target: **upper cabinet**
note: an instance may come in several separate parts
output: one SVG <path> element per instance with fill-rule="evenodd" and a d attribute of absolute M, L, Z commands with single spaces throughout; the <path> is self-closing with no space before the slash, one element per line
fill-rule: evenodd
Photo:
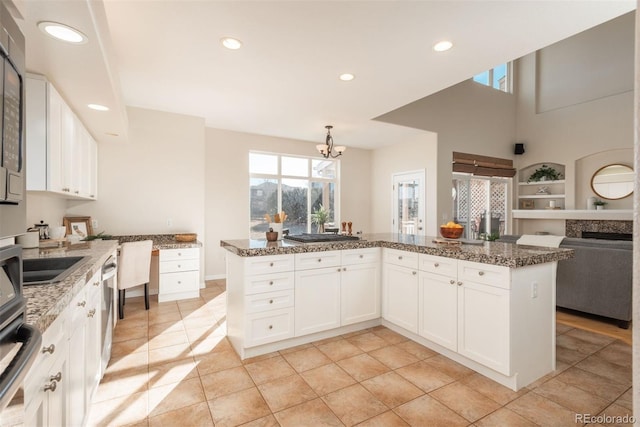
<path fill-rule="evenodd" d="M 565 209 L 565 166 L 557 163 L 539 163 L 523 168 L 519 171 L 518 182 L 518 209 Z"/>
<path fill-rule="evenodd" d="M 54 193 L 70 199 L 96 200 L 97 196 L 97 144 L 83 124 L 73 112 L 51 83 L 41 78 L 28 77 L 26 81 L 27 171 L 27 191 L 44 191 Z"/>

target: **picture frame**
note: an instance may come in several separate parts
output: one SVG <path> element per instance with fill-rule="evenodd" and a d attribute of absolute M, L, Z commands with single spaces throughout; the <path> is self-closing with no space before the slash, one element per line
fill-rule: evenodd
<path fill-rule="evenodd" d="M 530 200 L 526 199 L 527 200 L 521 200 L 520 204 L 520 208 L 523 209 L 533 209 L 535 208 L 535 204 L 534 200 Z"/>
<path fill-rule="evenodd" d="M 66 228 L 67 236 L 73 235 L 79 237 L 81 240 L 93 235 L 93 231 L 91 223 L 91 217 L 87 216 L 83 216 L 81 217 L 64 217 L 63 224 Z"/>

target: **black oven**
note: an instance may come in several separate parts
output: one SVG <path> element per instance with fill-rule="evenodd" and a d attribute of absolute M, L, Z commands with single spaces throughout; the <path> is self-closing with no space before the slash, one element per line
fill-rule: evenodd
<path fill-rule="evenodd" d="M 11 245 L 0 248 L 0 412 L 6 407 L 22 384 L 25 376 L 36 357 L 42 340 L 40 332 L 35 328 L 25 323 L 26 311 L 26 301 L 22 292 L 22 247 L 18 245 Z"/>

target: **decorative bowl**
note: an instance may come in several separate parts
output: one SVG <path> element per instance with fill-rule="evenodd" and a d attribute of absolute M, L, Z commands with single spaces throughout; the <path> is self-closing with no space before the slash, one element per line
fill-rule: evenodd
<path fill-rule="evenodd" d="M 197 233 L 180 233 L 174 235 L 175 240 L 179 242 L 191 242 L 195 241 L 197 237 Z"/>
<path fill-rule="evenodd" d="M 441 236 L 448 239 L 457 239 L 461 237 L 464 231 L 464 227 L 463 226 L 457 227 L 445 227 L 441 226 L 440 229 Z"/>

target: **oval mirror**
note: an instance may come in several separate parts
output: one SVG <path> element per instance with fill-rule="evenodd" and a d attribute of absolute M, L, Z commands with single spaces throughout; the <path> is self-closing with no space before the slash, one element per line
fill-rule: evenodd
<path fill-rule="evenodd" d="M 593 191 L 599 196 L 605 199 L 614 200 L 625 198 L 633 193 L 634 185 L 634 171 L 630 166 L 619 164 L 612 164 L 600 168 L 593 176 L 591 180 L 591 186 Z"/>

